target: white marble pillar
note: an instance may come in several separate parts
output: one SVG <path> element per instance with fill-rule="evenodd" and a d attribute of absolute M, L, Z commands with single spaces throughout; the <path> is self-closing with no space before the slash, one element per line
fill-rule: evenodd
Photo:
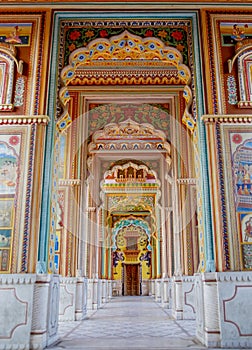
<path fill-rule="evenodd" d="M 92 308 L 93 310 L 97 310 L 98 308 L 98 301 L 99 303 L 98 296 L 99 291 L 98 288 L 98 279 L 94 279 L 93 282 L 93 293 L 92 304 Z"/>
<path fill-rule="evenodd" d="M 196 335 L 199 340 L 208 347 L 214 347 L 235 349 L 244 348 L 251 349 L 252 347 L 252 281 L 252 272 L 217 272 L 197 274 L 195 277 L 196 281 L 195 285 L 196 301 Z"/>
<path fill-rule="evenodd" d="M 0 349 L 18 349 L 30 350 L 30 337 L 32 321 L 33 305 L 34 286 L 36 278 L 36 275 L 32 274 L 0 274 Z"/>
<path fill-rule="evenodd" d="M 172 310 L 172 314 L 174 318 L 179 320 L 183 318 L 183 298 L 182 281 L 182 277 L 181 277 L 175 276 L 177 277 L 173 277 L 173 293 Z"/>
<path fill-rule="evenodd" d="M 161 279 L 156 279 L 155 282 L 155 301 L 159 303 L 161 302 Z"/>
<path fill-rule="evenodd" d="M 183 276 L 182 281 L 183 304 L 183 319 L 195 319 L 196 315 L 195 304 L 195 277 L 193 276 Z"/>
<path fill-rule="evenodd" d="M 88 311 L 93 310 L 93 281 L 92 279 L 88 279 L 87 288 L 87 309 Z"/>
<path fill-rule="evenodd" d="M 150 293 L 150 280 L 142 280 L 142 295 L 144 296 L 148 296 Z"/>
<path fill-rule="evenodd" d="M 58 340 L 58 325 L 59 303 L 59 275 L 52 275 L 42 274 L 36 276 L 36 281 L 34 291 L 33 305 L 32 322 L 30 345 L 30 349 L 42 349 L 45 347 L 50 345 Z"/>
<path fill-rule="evenodd" d="M 87 278 L 83 277 L 79 277 L 77 278 L 76 289 L 76 293 L 75 312 L 75 320 L 77 321 L 85 319 L 87 315 L 87 292 L 88 294 L 87 287 Z"/>
<path fill-rule="evenodd" d="M 168 288 L 169 284 L 169 280 L 170 279 L 166 278 L 162 280 L 162 307 L 167 308 L 169 307 L 169 286 Z"/>
<path fill-rule="evenodd" d="M 100 308 L 102 305 L 102 279 L 98 279 L 97 282 L 98 280 L 97 285 L 97 308 Z"/>
<path fill-rule="evenodd" d="M 59 313 L 59 321 L 74 321 L 75 319 L 75 312 L 76 294 L 76 290 L 77 278 L 73 277 L 60 277 L 60 292 Z"/>
<path fill-rule="evenodd" d="M 107 290 L 108 300 L 110 301 L 112 298 L 112 280 L 108 280 L 107 286 Z"/>
<path fill-rule="evenodd" d="M 102 304 L 105 304 L 108 300 L 108 281 L 104 279 L 102 279 Z"/>
<path fill-rule="evenodd" d="M 155 298 L 155 280 L 153 279 L 150 281 L 151 285 L 151 291 L 150 295 L 154 298 Z"/>

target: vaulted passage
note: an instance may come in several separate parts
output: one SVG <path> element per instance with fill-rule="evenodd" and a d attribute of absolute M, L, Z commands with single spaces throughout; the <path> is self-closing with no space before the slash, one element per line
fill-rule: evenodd
<path fill-rule="evenodd" d="M 252 348 L 252 87 L 252 0 L 196 0 L 119 1 L 87 0 L 38 0 L 33 7 L 31 0 L 1 0 L 0 33 L 0 349 L 19 350 L 37 350 L 52 346 L 56 349 L 159 349 Z"/>
<path fill-rule="evenodd" d="M 206 349 L 196 341 L 195 334 L 195 320 L 175 320 L 170 316 L 169 311 L 162 308 L 151 297 L 145 296 L 139 297 L 135 296 L 115 297 L 102 308 L 92 313 L 88 319 L 77 323 L 61 323 L 59 331 L 62 338 L 57 344 L 50 348 L 51 350 L 68 349 L 97 349 L 118 349 L 122 350 L 131 349 Z"/>

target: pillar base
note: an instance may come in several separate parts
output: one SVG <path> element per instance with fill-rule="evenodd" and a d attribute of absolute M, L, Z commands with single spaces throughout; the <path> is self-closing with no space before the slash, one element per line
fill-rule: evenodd
<path fill-rule="evenodd" d="M 195 287 L 196 299 L 196 323 L 197 327 L 196 332 L 197 337 L 202 343 L 208 347 L 231 348 L 235 349 L 242 348 L 252 349 L 252 320 L 251 316 L 252 312 L 252 272 L 212 272 L 208 273 L 196 274 L 195 278 L 196 280 Z"/>
<path fill-rule="evenodd" d="M 32 320 L 34 287 L 36 279 L 36 275 L 32 274 L 0 274 L 0 326 L 0 336 L 1 340 L 0 349 L 21 349 L 30 350 L 30 336 Z"/>
<path fill-rule="evenodd" d="M 32 323 L 31 335 L 30 344 L 30 349 L 42 349 L 54 343 L 58 340 L 58 326 L 59 304 L 59 275 L 50 275 L 44 274 L 42 275 L 37 275 L 36 280 L 34 292 Z"/>

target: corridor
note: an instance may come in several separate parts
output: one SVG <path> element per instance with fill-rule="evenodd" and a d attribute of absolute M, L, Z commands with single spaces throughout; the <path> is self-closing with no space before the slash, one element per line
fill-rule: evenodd
<path fill-rule="evenodd" d="M 174 320 L 169 314 L 169 309 L 165 310 L 150 297 L 139 297 L 130 296 L 126 297 L 116 297 L 99 309 L 90 314 L 88 319 L 79 322 L 65 323 L 60 323 L 59 328 L 60 339 L 58 343 L 50 347 L 50 350 L 71 349 L 86 349 L 90 350 L 95 349 L 118 349 L 122 350 L 135 349 L 205 349 L 205 347 L 199 344 L 195 338 L 195 321 L 187 320 Z"/>

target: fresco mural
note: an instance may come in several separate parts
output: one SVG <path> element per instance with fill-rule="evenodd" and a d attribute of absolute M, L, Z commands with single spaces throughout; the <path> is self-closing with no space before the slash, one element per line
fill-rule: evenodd
<path fill-rule="evenodd" d="M 13 45 L 24 46 L 30 46 L 30 41 L 32 30 L 32 23 L 0 23 L 0 42 L 8 43 Z"/>
<path fill-rule="evenodd" d="M 0 271 L 4 272 L 9 270 L 9 266 L 11 255 L 11 244 L 13 236 L 14 224 L 14 206 L 17 190 L 19 167 L 20 142 L 21 138 L 20 135 L 15 134 L 9 135 L 1 135 L 0 142 Z"/>
<path fill-rule="evenodd" d="M 251 134 L 245 135 L 240 133 L 236 133 L 231 135 L 233 147 L 238 146 L 233 154 L 234 165 L 235 185 L 235 194 L 237 210 L 238 212 L 247 211 L 252 211 L 252 139 L 247 139 L 245 138 L 251 136 Z"/>
<path fill-rule="evenodd" d="M 238 225 L 240 234 L 241 247 L 243 256 L 243 267 L 246 269 L 252 269 L 252 195 L 252 135 L 248 132 L 236 132 L 234 133 L 230 133 L 230 141 L 233 163 L 233 171 L 234 191 L 235 203 L 238 221 Z"/>

